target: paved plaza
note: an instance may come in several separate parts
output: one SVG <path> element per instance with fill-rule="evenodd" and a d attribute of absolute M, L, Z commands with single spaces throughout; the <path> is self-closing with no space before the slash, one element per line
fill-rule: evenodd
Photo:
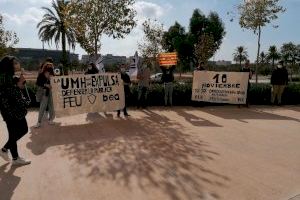
<path fill-rule="evenodd" d="M 32 160 L 32 165 L 20 167 L 14 167 L 0 159 L 0 200 L 159 200 L 281 200 L 296 199 L 300 192 L 300 106 L 273 107 L 269 106 L 253 106 L 249 109 L 232 106 L 218 106 L 201 108 L 187 107 L 178 107 L 168 108 L 156 107 L 145 110 L 130 110 L 131 118 L 117 118 L 116 113 L 96 113 L 56 119 L 56 125 L 51 126 L 46 123 L 39 129 L 31 128 L 36 124 L 38 111 L 30 111 L 27 116 L 30 132 L 19 142 L 19 151 L 21 155 Z M 1 119 L 0 126 L 0 146 L 6 141 L 7 133 L 5 123 Z"/>

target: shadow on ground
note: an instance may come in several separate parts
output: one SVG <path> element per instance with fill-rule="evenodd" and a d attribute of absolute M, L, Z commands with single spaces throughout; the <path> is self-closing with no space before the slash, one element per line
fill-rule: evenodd
<path fill-rule="evenodd" d="M 212 108 L 208 108 L 208 107 L 201 110 L 202 111 L 215 116 L 225 119 L 235 119 L 241 122 L 248 123 L 248 122 L 244 120 L 289 120 L 293 121 L 300 122 L 300 120 L 295 118 L 284 116 L 279 115 L 271 113 L 265 112 L 264 111 L 260 109 L 250 108 L 251 109 L 245 108 L 240 108 L 240 109 L 232 107 L 232 108 L 229 113 L 227 109 L 227 111 L 224 111 L 224 109 Z M 276 109 L 278 108 L 273 108 Z"/>
<path fill-rule="evenodd" d="M 210 121 L 195 115 L 187 112 L 192 109 L 185 110 L 181 109 L 177 109 L 179 110 L 174 110 L 179 116 L 184 117 L 184 119 L 188 122 L 193 126 L 200 127 L 223 127 L 219 125 Z"/>
<path fill-rule="evenodd" d="M 19 167 L 15 166 L 11 166 L 8 163 L 1 166 L 0 167 L 0 199 L 6 200 L 10 200 L 11 199 L 13 195 L 15 190 L 19 184 L 22 178 L 14 175 L 15 170 Z M 6 169 L 9 168 L 8 170 Z"/>
<path fill-rule="evenodd" d="M 226 188 L 231 179 L 209 168 L 209 163 L 214 161 L 218 156 L 220 156 L 218 152 L 214 152 L 209 144 L 199 139 L 184 133 L 184 128 L 181 124 L 171 121 L 165 116 L 161 116 L 154 112 L 145 110 L 142 118 L 113 119 L 112 117 L 104 118 L 98 114 L 88 114 L 87 119 L 92 124 L 65 127 L 61 126 L 49 127 L 45 129 L 32 130 L 30 138 L 32 140 L 26 146 L 36 155 L 41 155 L 50 147 L 59 145 L 63 156 L 75 163 L 72 168 L 76 178 L 86 177 L 92 182 L 101 181 L 102 184 L 109 181 L 129 188 L 138 187 L 145 192 L 150 192 L 154 189 L 159 190 L 173 200 L 186 199 L 202 199 L 207 195 L 211 196 L 215 199 L 221 199 L 217 192 L 209 190 L 212 186 L 220 188 Z M 195 117 L 185 113 L 179 113 L 187 118 Z M 206 121 L 203 125 L 215 126 Z"/>

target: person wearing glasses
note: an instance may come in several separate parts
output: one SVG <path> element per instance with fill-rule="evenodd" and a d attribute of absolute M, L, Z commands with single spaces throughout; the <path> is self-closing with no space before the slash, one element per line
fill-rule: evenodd
<path fill-rule="evenodd" d="M 11 161 L 8 154 L 10 152 L 12 159 L 12 165 L 27 165 L 32 162 L 28 160 L 19 156 L 18 149 L 17 141 L 21 139 L 28 131 L 28 126 L 26 121 L 27 109 L 30 103 L 23 95 L 22 91 L 25 87 L 26 81 L 21 71 L 20 64 L 16 58 L 10 56 L 6 56 L 1 60 L 0 65 L 0 106 L 1 114 L 3 118 L 6 123 L 8 131 L 8 140 L 7 142 L 0 151 L 0 157 L 7 161 Z"/>

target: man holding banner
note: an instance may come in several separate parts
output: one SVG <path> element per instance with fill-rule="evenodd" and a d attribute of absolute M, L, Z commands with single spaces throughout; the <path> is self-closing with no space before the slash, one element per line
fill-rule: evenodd
<path fill-rule="evenodd" d="M 162 75 L 162 81 L 164 85 L 164 87 L 165 97 L 164 95 L 165 106 L 168 106 L 168 103 L 171 107 L 173 104 L 172 96 L 173 94 L 173 88 L 174 74 L 175 67 L 177 63 L 177 53 L 175 52 L 171 53 L 163 53 L 159 54 L 159 64 L 163 74 Z"/>
<path fill-rule="evenodd" d="M 173 104 L 172 96 L 173 94 L 173 85 L 174 77 L 173 73 L 175 68 L 175 66 L 173 66 L 168 68 L 164 67 L 161 67 L 162 71 L 162 81 L 164 85 L 164 90 L 165 94 L 164 96 L 165 106 L 168 106 L 168 102 L 171 107 Z"/>
<path fill-rule="evenodd" d="M 129 100 L 130 94 L 130 87 L 131 81 L 129 76 L 126 72 L 125 66 L 123 63 L 120 68 L 121 72 L 121 79 L 123 80 L 124 88 L 125 100 L 125 104 L 123 110 L 125 118 L 126 117 L 130 116 L 127 112 L 127 105 Z M 120 117 L 121 110 L 118 110 L 117 116 Z"/>
<path fill-rule="evenodd" d="M 248 59 L 245 63 L 245 65 L 242 69 L 241 72 L 248 72 L 249 74 L 248 84 L 247 91 L 246 107 L 249 107 L 249 94 L 250 88 L 251 84 L 250 86 L 250 81 L 252 78 L 252 72 L 250 68 L 250 62 Z"/>

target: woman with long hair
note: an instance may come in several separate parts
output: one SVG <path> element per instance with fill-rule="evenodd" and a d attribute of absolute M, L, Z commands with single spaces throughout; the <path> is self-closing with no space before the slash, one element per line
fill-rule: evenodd
<path fill-rule="evenodd" d="M 43 90 L 41 96 L 40 106 L 38 120 L 37 125 L 34 127 L 38 128 L 41 126 L 42 120 L 45 112 L 48 107 L 49 119 L 49 124 L 52 125 L 53 123 L 54 116 L 54 112 L 51 88 L 50 81 L 50 76 L 54 75 L 53 74 L 53 64 L 48 62 L 46 62 L 43 67 L 42 71 L 39 75 L 37 79 L 37 86 L 41 87 Z"/>
<path fill-rule="evenodd" d="M 6 56 L 1 60 L 0 65 L 0 107 L 1 113 L 3 118 L 6 123 L 8 131 L 8 140 L 7 142 L 0 151 L 0 155 L 4 160 L 9 161 L 8 151 L 10 151 L 12 158 L 12 165 L 26 165 L 32 162 L 19 156 L 18 151 L 17 141 L 23 137 L 28 131 L 28 127 L 26 119 L 27 108 L 31 102 L 27 101 L 22 92 L 25 87 L 26 81 L 21 71 L 20 64 L 16 58 L 11 56 Z"/>

